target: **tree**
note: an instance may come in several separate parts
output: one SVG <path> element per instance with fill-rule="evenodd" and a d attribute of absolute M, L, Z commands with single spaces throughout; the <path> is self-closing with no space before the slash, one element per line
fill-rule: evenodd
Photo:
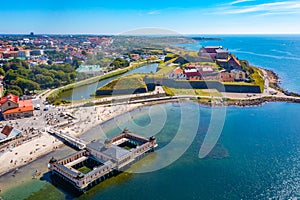
<path fill-rule="evenodd" d="M 109 65 L 111 66 L 115 66 L 115 68 L 121 68 L 128 67 L 130 63 L 126 60 L 121 58 L 117 58 Z"/>
<path fill-rule="evenodd" d="M 18 76 L 15 72 L 15 71 L 11 69 L 6 72 L 6 76 L 5 76 L 4 80 L 8 85 L 12 80 L 16 80 Z"/>
<path fill-rule="evenodd" d="M 81 61 L 77 59 L 74 59 L 72 63 L 72 65 L 75 69 L 79 68 L 80 64 L 81 66 Z"/>
<path fill-rule="evenodd" d="M 25 62 L 21 61 L 17 59 L 11 61 L 4 64 L 0 69 L 0 75 L 6 74 L 4 80 L 7 90 L 14 90 L 24 94 L 29 91 L 33 91 L 37 89 L 43 88 L 44 89 L 50 87 L 59 87 L 65 84 L 70 83 L 75 80 L 77 76 L 74 67 L 68 64 L 58 64 L 48 65 L 42 64 L 31 67 Z M 19 88 L 12 88 L 12 86 L 16 86 Z"/>
<path fill-rule="evenodd" d="M 19 94 L 15 94 L 19 96 L 23 95 L 22 89 L 16 85 L 13 85 L 9 86 L 9 87 L 7 91 L 15 91 Z M 10 93 L 14 94 L 16 93 L 8 92 L 6 93 Z"/>
<path fill-rule="evenodd" d="M 10 69 L 17 70 L 19 66 L 17 63 L 14 63 L 10 65 Z"/>
<path fill-rule="evenodd" d="M 3 68 L 1 66 L 0 69 L 0 75 L 1 75 L 5 76 L 5 72 Z"/>
<path fill-rule="evenodd" d="M 40 85 L 37 83 L 33 81 L 21 78 L 18 77 L 16 81 L 16 84 L 21 88 L 23 93 L 25 93 L 26 89 L 28 91 L 33 91 L 33 92 L 38 89 L 40 89 Z"/>
<path fill-rule="evenodd" d="M 9 94 L 13 94 L 17 96 L 21 96 L 23 94 L 21 93 L 20 92 L 16 90 L 12 90 L 8 89 L 7 91 L 6 89 L 6 95 Z"/>
<path fill-rule="evenodd" d="M 37 74 L 35 77 L 36 82 L 40 84 L 41 86 L 48 87 L 52 87 L 53 83 L 54 83 L 54 79 L 50 76 L 45 76 L 42 74 Z"/>

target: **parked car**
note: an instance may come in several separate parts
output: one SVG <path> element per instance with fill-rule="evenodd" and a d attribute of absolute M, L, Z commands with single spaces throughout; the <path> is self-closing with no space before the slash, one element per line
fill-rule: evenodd
<path fill-rule="evenodd" d="M 36 110 L 40 110 L 40 104 L 38 104 L 33 108 Z"/>
<path fill-rule="evenodd" d="M 49 105 L 47 105 L 44 107 L 44 111 L 48 111 L 49 109 Z"/>

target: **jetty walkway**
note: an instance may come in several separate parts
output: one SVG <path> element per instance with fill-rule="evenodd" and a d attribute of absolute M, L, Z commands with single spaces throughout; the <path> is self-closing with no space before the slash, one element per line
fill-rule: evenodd
<path fill-rule="evenodd" d="M 78 148 L 76 149 L 82 150 L 86 148 L 86 142 L 69 134 L 65 133 L 61 131 L 57 131 L 53 129 L 49 129 L 51 130 L 48 130 L 48 133 L 57 137 L 68 143 L 73 147 Z"/>

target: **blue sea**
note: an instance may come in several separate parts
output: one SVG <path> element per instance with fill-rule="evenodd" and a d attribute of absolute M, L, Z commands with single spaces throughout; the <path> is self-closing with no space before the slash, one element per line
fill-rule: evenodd
<path fill-rule="evenodd" d="M 6 199 L 132 199 L 239 199 L 300 199 L 300 193 L 300 111 L 300 105 L 289 103 L 268 103 L 260 106 L 240 108 L 236 107 L 211 108 L 188 102 L 177 104 L 170 103 L 145 107 L 133 111 L 92 129 L 83 135 L 82 139 L 89 140 L 103 138 L 103 132 L 108 137 L 115 136 L 125 127 L 139 134 L 146 136 L 155 135 L 159 146 L 156 152 L 146 157 L 135 164 L 125 172 L 101 183 L 81 196 L 74 196 L 72 192 L 59 186 L 53 186 L 47 172 L 47 162 L 53 156 L 60 158 L 74 152 L 70 148 L 65 147 L 44 157 L 21 169 L 14 177 L 10 174 L 0 177 L 0 196 Z M 272 69 L 282 77 L 282 85 L 292 91 L 300 91 L 300 87 L 296 87 L 300 76 L 300 69 L 297 68 L 300 56 L 300 36 L 265 36 L 217 36 L 223 38 L 219 41 L 208 41 L 183 45 L 191 49 L 197 49 L 202 45 L 221 45 L 233 52 L 241 59 L 248 59 L 252 64 Z M 199 151 L 208 142 L 215 147 L 205 158 L 199 157 Z M 32 180 L 31 175 L 37 169 L 45 173 L 39 180 Z M 207 136 L 212 136 L 208 141 Z"/>
<path fill-rule="evenodd" d="M 222 40 L 218 40 L 198 41 L 197 43 L 189 44 L 179 44 L 191 50 L 198 50 L 203 46 L 223 46 L 223 48 L 227 48 L 230 52 L 236 55 L 239 59 L 243 60 L 247 60 L 253 65 L 264 68 L 273 70 L 275 72 L 279 75 L 282 81 L 282 87 L 295 92 L 300 93 L 299 80 L 300 82 L 300 35 L 206 35 L 203 37 L 210 37 L 219 38 Z"/>

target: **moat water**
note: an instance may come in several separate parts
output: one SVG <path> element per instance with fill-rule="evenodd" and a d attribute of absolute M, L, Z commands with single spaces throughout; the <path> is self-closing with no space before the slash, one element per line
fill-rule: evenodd
<path fill-rule="evenodd" d="M 61 99 L 66 100 L 82 100 L 91 98 L 91 95 L 95 93 L 98 88 L 103 86 L 111 81 L 120 77 L 125 76 L 130 74 L 139 73 L 143 73 L 148 74 L 152 72 L 155 73 L 157 69 L 158 65 L 157 63 L 152 63 L 154 64 L 147 64 L 143 66 L 136 68 L 130 71 L 120 75 L 113 77 L 97 82 L 80 87 L 74 89 L 63 93 L 62 92 Z"/>

